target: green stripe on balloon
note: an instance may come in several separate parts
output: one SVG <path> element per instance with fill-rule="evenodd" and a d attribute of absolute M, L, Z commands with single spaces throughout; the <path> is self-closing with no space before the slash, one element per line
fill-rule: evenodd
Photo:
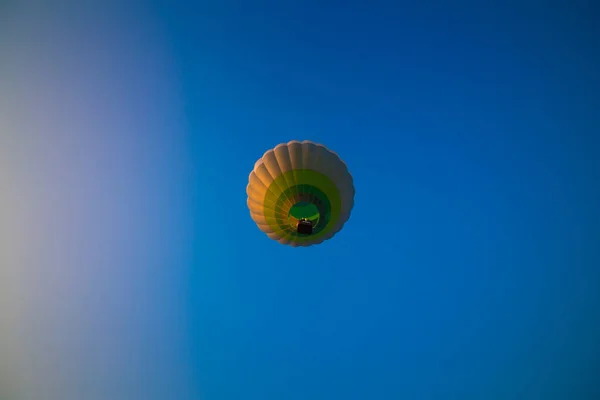
<path fill-rule="evenodd" d="M 306 169 L 289 171 L 276 178 L 269 186 L 264 201 L 264 213 L 266 221 L 273 231 L 277 232 L 280 236 L 285 237 L 296 242 L 307 242 L 316 240 L 328 233 L 338 221 L 341 210 L 341 203 L 340 192 L 332 181 L 325 175 L 317 171 Z M 299 236 L 288 221 L 282 221 L 282 216 L 274 209 L 278 209 L 289 199 L 293 203 L 293 197 L 290 199 L 288 192 L 289 188 L 287 182 L 296 182 L 295 186 L 304 185 L 310 186 L 309 193 L 324 203 L 329 203 L 328 210 L 324 210 L 323 216 L 328 221 L 319 222 L 317 227 L 318 231 L 309 236 Z"/>
<path fill-rule="evenodd" d="M 276 204 L 280 206 L 288 200 L 294 198 L 296 195 L 310 193 L 314 199 L 312 204 L 317 208 L 319 215 L 319 220 L 317 226 L 315 226 L 313 232 L 310 236 L 312 238 L 329 226 L 329 223 L 331 219 L 331 204 L 325 194 L 317 188 L 311 185 L 297 185 L 287 189 L 287 190 L 281 194 Z M 276 218 L 278 228 L 285 231 L 294 237 L 305 237 L 304 235 L 298 234 L 294 228 L 290 226 L 288 218 L 284 219 L 279 214 Z"/>

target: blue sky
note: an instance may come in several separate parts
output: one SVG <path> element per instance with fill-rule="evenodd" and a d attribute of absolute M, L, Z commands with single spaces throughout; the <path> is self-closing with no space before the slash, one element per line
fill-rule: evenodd
<path fill-rule="evenodd" d="M 21 378 L 14 391 L 52 400 L 60 398 L 233 399 L 596 399 L 600 394 L 594 371 L 600 370 L 600 266 L 599 53 L 595 50 L 597 9 L 589 1 L 560 4 L 467 2 L 409 4 L 394 2 L 219 2 L 210 3 L 158 2 L 138 8 L 14 11 L 4 48 L 11 60 L 5 76 L 12 82 L 3 100 L 21 110 L 38 110 L 39 126 L 17 112 L 7 113 L 4 139 L 7 170 L 7 192 L 24 204 L 2 233 L 12 244 L 6 271 L 36 271 L 18 281 L 34 293 L 11 311 L 15 329 L 0 332 L 5 349 L 37 343 L 13 354 L 0 373 Z M 310 248 L 289 248 L 268 239 L 249 218 L 244 187 L 255 161 L 268 149 L 293 139 L 321 142 L 344 158 L 356 182 L 356 203 L 350 220 L 334 239 Z M 40 241 L 35 253 L 13 245 Z"/>

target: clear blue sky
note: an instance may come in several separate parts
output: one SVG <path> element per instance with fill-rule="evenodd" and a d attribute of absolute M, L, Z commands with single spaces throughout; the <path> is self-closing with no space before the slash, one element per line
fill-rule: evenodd
<path fill-rule="evenodd" d="M 600 313 L 600 76 L 598 9 L 590 2 L 463 2 L 428 2 L 228 1 L 187 3 L 163 1 L 145 9 L 168 66 L 147 68 L 168 70 L 178 102 L 134 111 L 139 121 L 164 107 L 174 110 L 172 122 L 147 126 L 149 134 L 131 132 L 131 139 L 101 139 L 128 162 L 122 172 L 105 172 L 124 181 L 134 214 L 126 241 L 101 243 L 120 252 L 101 261 L 89 240 L 88 260 L 124 265 L 114 277 L 106 271 L 108 302 L 83 294 L 93 313 L 108 321 L 97 329 L 123 322 L 117 351 L 100 339 L 86 339 L 86 329 L 70 332 L 83 349 L 102 342 L 111 362 L 103 361 L 89 350 L 71 356 L 69 367 L 89 372 L 87 378 L 74 374 L 63 379 L 63 393 L 85 393 L 86 386 L 125 399 L 123 387 L 146 399 L 259 400 L 344 399 L 583 400 L 600 398 Z M 349 222 L 335 238 L 315 247 L 293 249 L 269 240 L 249 219 L 244 186 L 255 161 L 268 149 L 293 139 L 323 143 L 345 159 L 356 182 L 356 204 Z M 135 281 L 147 265 L 141 284 L 116 284 L 125 276 Z M 162 91 L 140 92 L 130 82 L 132 96 L 157 96 Z M 139 193 L 126 182 L 137 182 L 145 176 Z M 135 10 L 122 19 L 135 26 Z M 135 215 L 136 206 L 153 213 Z M 90 293 L 101 290 L 86 280 Z"/>
<path fill-rule="evenodd" d="M 166 6 L 160 11 L 169 27 L 185 93 L 190 145 L 202 157 L 198 207 L 216 232 L 200 233 L 190 299 L 198 341 L 194 345 L 198 378 L 207 399 L 450 399 L 592 399 L 600 394 L 594 371 L 600 370 L 599 271 L 599 94 L 597 35 L 591 25 L 598 8 L 571 5 L 491 6 L 458 3 L 410 5 L 398 2 L 269 2 L 257 7 L 224 2 L 219 6 Z M 250 168 L 263 151 L 289 139 L 311 139 L 326 144 L 348 161 L 357 189 L 355 211 L 345 230 L 329 243 L 310 249 L 290 249 L 268 241 L 245 215 L 243 190 Z"/>

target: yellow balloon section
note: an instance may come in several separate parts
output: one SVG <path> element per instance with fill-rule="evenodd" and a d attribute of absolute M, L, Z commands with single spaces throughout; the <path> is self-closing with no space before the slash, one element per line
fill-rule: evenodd
<path fill-rule="evenodd" d="M 293 246 L 308 246 L 321 243 L 335 235 L 349 218 L 354 202 L 355 191 L 352 178 L 346 165 L 337 154 L 329 150 L 325 146 L 308 141 L 290 141 L 266 152 L 256 163 L 253 170 L 250 174 L 247 189 L 247 202 L 251 216 L 257 225 L 268 237 L 281 243 Z M 314 224 L 312 234 L 302 234 L 297 232 L 296 226 L 300 218 L 310 220 Z"/>

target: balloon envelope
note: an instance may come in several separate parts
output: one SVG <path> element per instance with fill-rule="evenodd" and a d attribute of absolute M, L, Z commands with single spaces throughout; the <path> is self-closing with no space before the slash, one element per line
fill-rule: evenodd
<path fill-rule="evenodd" d="M 247 202 L 251 217 L 257 225 L 268 237 L 281 243 L 293 246 L 308 246 L 318 244 L 333 237 L 349 219 L 354 202 L 355 191 L 352 177 L 349 172 L 347 166 L 338 155 L 322 145 L 309 141 L 290 141 L 266 152 L 255 164 L 254 169 L 250 174 L 247 189 Z M 309 221 L 312 226 L 312 233 L 300 233 L 298 227 L 301 220 L 303 225 Z"/>

